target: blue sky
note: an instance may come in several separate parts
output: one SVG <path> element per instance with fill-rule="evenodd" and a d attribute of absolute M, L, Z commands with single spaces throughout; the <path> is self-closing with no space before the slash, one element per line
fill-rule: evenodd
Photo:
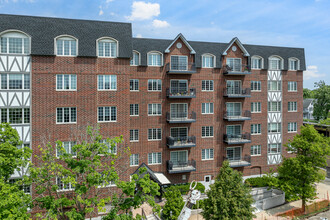
<path fill-rule="evenodd" d="M 324 80 L 330 85 L 330 11 L 330 0 L 174 0 L 139 0 L 135 1 L 127 0 L 9 0 L 0 0 L 0 13 L 71 18 L 127 22 L 131 22 L 133 26 L 133 36 L 138 37 L 173 39 L 178 33 L 182 33 L 189 40 L 220 42 L 228 42 L 236 35 L 243 43 L 252 44 L 298 47 L 305 47 L 307 70 L 304 74 L 304 87 L 312 89 L 315 81 Z"/>

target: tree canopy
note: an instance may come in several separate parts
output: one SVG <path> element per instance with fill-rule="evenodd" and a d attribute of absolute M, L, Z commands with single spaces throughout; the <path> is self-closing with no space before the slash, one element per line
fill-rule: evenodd
<path fill-rule="evenodd" d="M 317 83 L 316 82 L 314 86 L 317 88 L 314 93 L 314 97 L 316 100 L 315 104 L 314 102 L 313 116 L 318 120 L 323 119 L 327 119 L 330 109 L 330 85 L 326 85 L 324 81 L 321 81 Z"/>

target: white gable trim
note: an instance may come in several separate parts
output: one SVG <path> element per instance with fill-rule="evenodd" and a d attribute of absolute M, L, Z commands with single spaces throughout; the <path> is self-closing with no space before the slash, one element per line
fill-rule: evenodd
<path fill-rule="evenodd" d="M 180 38 L 190 50 L 190 54 L 196 54 L 195 50 L 193 49 L 182 34 L 180 33 L 172 42 L 167 48 L 166 47 L 165 53 L 169 53 L 170 51 L 170 49 L 175 42 Z"/>
<path fill-rule="evenodd" d="M 244 47 L 237 37 L 236 37 L 234 38 L 233 38 L 229 44 L 229 45 L 224 51 L 222 55 L 227 55 L 227 52 L 232 45 L 236 42 L 240 49 L 243 51 L 245 57 L 246 56 L 250 56 L 250 55 L 246 49 Z"/>

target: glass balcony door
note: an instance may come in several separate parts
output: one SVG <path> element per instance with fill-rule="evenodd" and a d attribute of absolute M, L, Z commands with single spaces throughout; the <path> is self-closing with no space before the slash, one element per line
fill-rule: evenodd
<path fill-rule="evenodd" d="M 176 104 L 171 104 L 170 112 L 171 118 L 171 119 L 175 119 L 178 118 L 178 119 L 187 118 L 188 116 L 188 105 L 185 103 L 180 103 Z"/>
<path fill-rule="evenodd" d="M 188 68 L 188 57 L 186 56 L 171 56 L 171 70 L 177 70 L 186 71 Z"/>
<path fill-rule="evenodd" d="M 228 125 L 226 128 L 226 133 L 230 139 L 231 137 L 233 138 L 237 138 L 241 137 L 241 125 Z"/>
<path fill-rule="evenodd" d="M 241 159 L 241 147 L 233 147 L 231 148 L 227 148 L 227 159 L 230 161 L 240 161 Z"/>
<path fill-rule="evenodd" d="M 239 80 L 227 80 L 227 94 L 230 95 L 236 95 L 234 94 L 238 95 L 241 94 L 241 81 Z"/>
<path fill-rule="evenodd" d="M 241 103 L 226 103 L 227 111 L 227 116 L 230 117 L 237 116 L 241 116 Z"/>
<path fill-rule="evenodd" d="M 174 93 L 174 95 L 179 93 L 180 94 L 186 94 L 188 91 L 188 81 L 186 80 L 171 80 L 170 90 L 173 95 Z"/>
<path fill-rule="evenodd" d="M 187 164 L 188 162 L 188 151 L 172 151 L 170 154 L 170 159 L 173 164 L 173 166 L 182 166 Z"/>
<path fill-rule="evenodd" d="M 188 128 L 184 127 L 177 127 L 175 128 L 171 128 L 170 133 L 171 133 L 170 136 L 174 138 L 179 138 L 186 139 L 188 135 Z"/>
<path fill-rule="evenodd" d="M 241 59 L 239 58 L 227 58 L 226 63 L 232 70 L 233 71 L 241 72 L 241 68 L 242 64 L 241 63 Z"/>

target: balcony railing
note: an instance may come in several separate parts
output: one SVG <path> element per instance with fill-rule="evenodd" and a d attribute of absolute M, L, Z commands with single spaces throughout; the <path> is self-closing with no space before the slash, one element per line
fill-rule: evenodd
<path fill-rule="evenodd" d="M 224 90 L 224 94 L 223 96 L 230 98 L 240 98 L 251 97 L 251 89 L 249 88 L 242 89 L 240 88 L 234 88 L 236 89 L 229 88 L 225 88 Z"/>
<path fill-rule="evenodd" d="M 170 98 L 195 98 L 196 96 L 196 89 L 194 88 L 188 89 L 185 91 L 180 90 L 182 89 L 176 89 L 170 88 L 172 89 L 167 89 L 167 97 Z"/>
<path fill-rule="evenodd" d="M 187 112 L 167 112 L 166 116 L 169 123 L 189 123 L 196 122 L 196 114 L 195 112 L 191 112 L 189 115 Z"/>
<path fill-rule="evenodd" d="M 224 114 L 224 119 L 230 121 L 238 121 L 251 120 L 251 112 L 248 110 L 244 110 L 246 111 L 241 112 L 243 111 L 226 111 Z"/>
<path fill-rule="evenodd" d="M 165 66 L 166 72 L 169 74 L 191 74 L 196 73 L 196 68 L 195 63 L 167 63 Z"/>
<path fill-rule="evenodd" d="M 185 161 L 181 161 L 183 162 L 177 161 L 174 162 L 170 160 L 168 161 L 167 162 L 167 169 L 170 174 L 173 173 L 184 173 L 189 172 L 196 171 L 196 162 L 195 160 Z"/>
<path fill-rule="evenodd" d="M 230 145 L 234 144 L 238 144 L 251 143 L 251 137 L 250 133 L 246 133 L 244 134 L 224 134 L 224 142 Z"/>
<path fill-rule="evenodd" d="M 251 156 L 247 155 L 246 154 L 243 158 L 235 159 L 229 159 L 228 157 L 224 157 L 224 160 L 228 160 L 229 162 L 229 166 L 232 167 L 238 167 L 251 166 Z"/>
<path fill-rule="evenodd" d="M 169 149 L 186 148 L 195 147 L 196 145 L 196 137 L 194 136 L 176 137 L 172 137 L 171 136 L 167 137 L 167 145 L 169 148 Z"/>
<path fill-rule="evenodd" d="M 251 69 L 249 65 L 244 65 L 245 64 L 241 65 L 235 65 L 235 68 L 233 68 L 228 65 L 224 65 L 223 68 L 223 73 L 227 75 L 242 75 L 251 74 Z"/>

